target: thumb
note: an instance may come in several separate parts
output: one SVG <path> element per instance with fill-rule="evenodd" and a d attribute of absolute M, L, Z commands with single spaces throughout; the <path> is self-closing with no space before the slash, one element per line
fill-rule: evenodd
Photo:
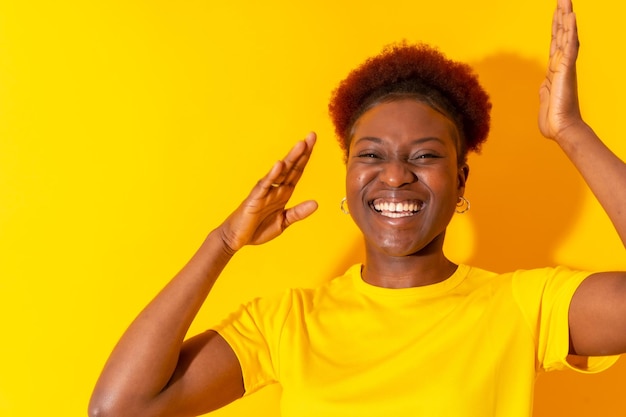
<path fill-rule="evenodd" d="M 318 206 L 317 202 L 313 200 L 308 200 L 297 205 L 285 211 L 285 220 L 284 229 L 296 222 L 304 219 L 308 217 L 317 210 Z"/>

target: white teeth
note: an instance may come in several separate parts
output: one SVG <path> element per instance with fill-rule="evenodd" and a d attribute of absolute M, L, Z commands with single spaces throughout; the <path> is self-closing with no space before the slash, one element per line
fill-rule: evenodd
<path fill-rule="evenodd" d="M 395 218 L 410 216 L 415 214 L 421 210 L 423 203 L 415 201 L 395 202 L 391 202 L 385 201 L 377 200 L 373 202 L 374 209 L 384 216 Z"/>

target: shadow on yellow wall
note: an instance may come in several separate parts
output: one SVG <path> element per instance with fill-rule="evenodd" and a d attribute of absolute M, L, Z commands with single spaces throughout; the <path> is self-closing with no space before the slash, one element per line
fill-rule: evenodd
<path fill-rule="evenodd" d="M 585 185 L 581 181 L 571 164 L 555 143 L 543 138 L 537 128 L 538 89 L 544 74 L 543 65 L 510 54 L 499 54 L 474 64 L 484 86 L 491 95 L 493 104 L 491 133 L 481 155 L 470 157 L 471 168 L 467 194 L 472 202 L 471 221 L 476 229 L 473 256 L 468 262 L 473 265 L 500 272 L 516 269 L 548 266 L 554 264 L 554 254 L 559 245 L 567 236 L 570 228 L 580 213 Z"/>

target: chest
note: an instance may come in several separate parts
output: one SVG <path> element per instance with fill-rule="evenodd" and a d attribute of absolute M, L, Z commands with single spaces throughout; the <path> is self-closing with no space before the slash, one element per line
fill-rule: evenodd
<path fill-rule="evenodd" d="M 419 415 L 450 415 L 449 407 L 472 407 L 476 410 L 492 406 L 502 380 L 501 364 L 513 360 L 525 362 L 523 373 L 531 374 L 533 370 L 534 348 L 519 312 L 511 300 L 487 290 L 464 294 L 454 294 L 446 298 L 393 301 L 381 301 L 364 298 L 341 300 L 324 300 L 299 317 L 291 317 L 281 340 L 279 373 L 284 390 L 284 404 L 298 407 L 298 415 L 303 415 L 303 405 L 321 415 L 333 415 L 327 407 L 342 409 L 343 404 L 350 405 L 338 415 L 384 415 L 379 413 L 369 414 L 353 404 L 365 404 L 368 409 L 384 409 L 386 413 L 403 413 L 413 409 Z"/>

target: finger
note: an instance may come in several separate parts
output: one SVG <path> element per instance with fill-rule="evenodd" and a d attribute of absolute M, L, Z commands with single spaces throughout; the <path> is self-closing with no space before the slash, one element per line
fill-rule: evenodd
<path fill-rule="evenodd" d="M 281 161 L 276 161 L 267 174 L 258 181 L 257 185 L 253 191 L 252 196 L 257 197 L 262 197 L 272 190 L 277 187 L 277 182 L 281 176 L 284 170 L 284 163 Z"/>
<path fill-rule="evenodd" d="M 279 181 L 282 184 L 287 185 L 292 187 L 296 185 L 303 172 L 312 151 L 315 140 L 315 134 L 311 132 L 305 139 L 297 143 L 283 160 L 285 167 Z"/>
<path fill-rule="evenodd" d="M 550 48 L 550 57 L 551 59 L 554 55 L 556 51 L 557 47 L 558 19 L 558 15 L 559 11 L 557 7 L 554 12 L 553 14 L 552 25 L 551 35 Z"/>
<path fill-rule="evenodd" d="M 302 153 L 306 151 L 306 144 L 302 141 L 298 141 L 289 151 L 281 161 L 283 164 L 283 168 L 280 176 L 276 178 L 276 184 L 283 184 L 288 172 L 293 166 L 300 157 Z"/>
<path fill-rule="evenodd" d="M 557 8 L 559 12 L 558 21 L 560 40 L 559 46 L 560 44 L 561 49 L 564 49 L 570 39 L 571 31 L 571 19 L 573 12 L 573 6 L 571 0 L 559 0 Z"/>
<path fill-rule="evenodd" d="M 558 0 L 558 7 L 565 13 L 571 13 L 573 9 L 573 5 L 571 0 Z"/>
<path fill-rule="evenodd" d="M 305 168 L 308 163 L 314 146 L 316 141 L 316 136 L 314 133 L 310 133 L 303 142 L 305 146 L 303 153 L 299 156 L 297 160 L 293 161 L 293 164 L 287 166 L 286 176 L 285 179 L 285 183 L 289 185 L 295 186 L 299 180 L 303 173 Z"/>
<path fill-rule="evenodd" d="M 314 132 L 310 132 L 305 138 L 304 140 L 307 145 L 307 146 L 310 151 L 313 147 L 316 141 L 316 133 Z"/>
<path fill-rule="evenodd" d="M 557 51 L 562 49 L 565 42 L 564 18 L 565 13 L 566 13 L 562 5 L 559 5 L 557 16 L 557 26 L 556 47 Z"/>
<path fill-rule="evenodd" d="M 312 146 L 315 141 L 315 134 L 311 132 L 306 136 L 304 140 L 298 141 L 285 157 L 283 160 L 286 164 L 288 169 L 289 169 L 298 161 L 300 157 L 306 154 L 311 154 Z"/>
<path fill-rule="evenodd" d="M 283 190 L 286 188 L 293 188 L 301 175 L 314 145 L 315 141 L 315 133 L 310 133 L 305 139 L 295 144 L 287 154 L 284 159 L 275 163 L 270 170 L 257 184 L 257 193 L 252 196 L 256 197 L 264 197 L 273 190 Z M 286 185 L 291 187 L 285 187 Z"/>
<path fill-rule="evenodd" d="M 285 216 L 284 220 L 283 229 L 288 227 L 294 223 L 302 220 L 308 217 L 312 214 L 317 210 L 318 206 L 317 202 L 313 200 L 309 200 L 301 203 L 285 211 Z"/>
<path fill-rule="evenodd" d="M 564 48 L 564 53 L 569 62 L 572 62 L 576 60 L 578 54 L 579 44 L 578 31 L 577 26 L 576 15 L 572 11 L 566 18 L 564 23 L 566 30 L 566 44 Z"/>

